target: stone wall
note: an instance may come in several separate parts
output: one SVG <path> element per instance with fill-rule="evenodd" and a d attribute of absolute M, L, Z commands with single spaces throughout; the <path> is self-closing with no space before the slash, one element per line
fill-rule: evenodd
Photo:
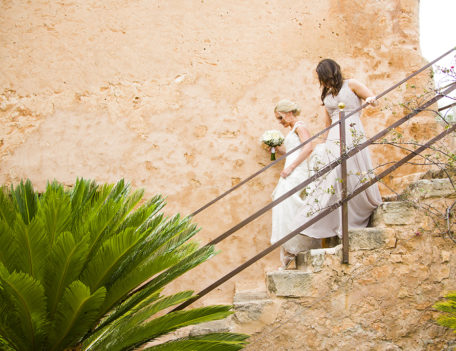
<path fill-rule="evenodd" d="M 386 202 L 374 212 L 372 227 L 349 231 L 350 245 L 349 265 L 341 265 L 342 251 L 341 244 L 332 248 L 312 250 L 298 254 L 297 270 L 273 271 L 267 273 L 264 289 L 246 290 L 239 286 L 234 297 L 234 314 L 227 319 L 194 327 L 191 333 L 195 334 L 219 331 L 235 331 L 251 334 L 250 344 L 245 350 L 286 351 L 333 351 L 369 350 L 384 351 L 408 350 L 419 351 L 456 351 L 456 337 L 452 330 L 438 325 L 435 321 L 438 314 L 432 306 L 445 294 L 456 289 L 456 243 L 444 234 L 446 225 L 442 218 L 446 208 L 455 201 L 455 190 L 448 179 L 422 179 L 413 183 L 407 188 L 409 196 L 406 200 Z"/>
<path fill-rule="evenodd" d="M 272 113 L 275 102 L 284 97 L 296 100 L 303 108 L 302 116 L 313 133 L 323 127 L 323 116 L 315 67 L 320 59 L 330 57 L 340 62 L 347 78 L 356 77 L 378 93 L 417 69 L 425 63 L 419 51 L 418 0 L 323 0 L 318 2 L 307 0 L 235 0 L 213 1 L 201 0 L 65 1 L 35 0 L 26 2 L 0 1 L 0 90 L 0 183 L 15 184 L 22 178 L 30 178 L 38 189 L 43 189 L 48 180 L 56 179 L 68 185 L 73 184 L 76 177 L 92 178 L 100 182 L 113 182 L 124 177 L 135 188 L 146 188 L 146 198 L 160 192 L 167 197 L 169 213 L 188 214 L 268 163 L 270 157 L 259 145 L 259 138 L 265 129 L 279 128 Z M 278 165 L 194 219 L 203 228 L 197 239 L 205 243 L 267 203 L 282 165 Z M 201 288 L 268 246 L 271 214 L 267 213 L 220 246 L 221 254 L 207 264 L 197 269 L 198 285 L 191 275 L 177 283 L 176 289 Z M 381 106 L 367 110 L 363 118 L 367 133 L 371 135 L 398 117 L 382 106 L 389 104 L 383 101 Z M 278 252 L 240 274 L 236 281 L 255 286 L 259 284 L 262 273 L 278 265 Z M 234 282 L 230 281 L 208 297 L 207 302 L 226 302 L 232 298 Z M 383 162 L 399 155 L 398 151 L 387 153 L 373 149 L 374 163 Z M 415 91 L 404 86 L 390 97 L 399 99 Z M 425 75 L 417 80 L 427 82 Z"/>

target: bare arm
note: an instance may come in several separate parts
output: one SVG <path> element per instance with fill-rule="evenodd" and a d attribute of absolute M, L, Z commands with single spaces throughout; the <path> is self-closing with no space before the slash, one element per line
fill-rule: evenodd
<path fill-rule="evenodd" d="M 310 155 L 313 149 L 312 141 L 305 145 L 300 149 L 299 154 L 295 161 L 284 169 L 281 173 L 281 177 L 285 178 L 289 176 L 294 170 L 297 167 Z M 310 138 L 310 134 L 306 128 L 302 126 L 298 126 L 295 131 L 297 134 L 301 142 L 302 143 Z"/>
<path fill-rule="evenodd" d="M 325 119 L 325 128 L 328 128 L 332 123 L 331 117 L 330 116 L 327 110 L 324 107 Z M 318 139 L 322 141 L 323 142 L 325 142 L 327 138 L 329 131 L 329 130 L 327 131 L 321 135 Z"/>
<path fill-rule="evenodd" d="M 349 79 L 348 82 L 349 88 L 359 97 L 369 103 L 374 105 L 376 101 L 375 100 L 375 96 L 373 92 L 363 84 L 360 82 L 354 79 Z"/>

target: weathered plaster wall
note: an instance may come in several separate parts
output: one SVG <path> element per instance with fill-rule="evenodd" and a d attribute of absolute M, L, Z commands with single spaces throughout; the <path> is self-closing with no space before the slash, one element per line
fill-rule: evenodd
<path fill-rule="evenodd" d="M 204 0 L 64 1 L 35 0 L 26 2 L 0 1 L 0 183 L 16 183 L 22 178 L 30 178 L 39 190 L 51 178 L 71 185 L 78 176 L 111 183 L 123 177 L 135 188 L 146 188 L 146 198 L 160 192 L 168 198 L 168 213 L 188 214 L 269 162 L 269 156 L 260 146 L 258 140 L 265 129 L 278 128 L 272 112 L 275 102 L 284 97 L 296 100 L 303 108 L 302 117 L 314 133 L 323 126 L 318 84 L 314 69 L 320 58 L 331 57 L 339 61 L 348 77 L 356 77 L 378 93 L 424 64 L 419 51 L 418 0 L 383 0 L 366 2 L 361 0 L 296 0 L 208 1 Z M 215 237 L 268 202 L 281 167 L 275 167 L 194 219 L 203 229 L 197 238 L 203 242 Z M 270 217 L 268 213 L 221 245 L 221 255 L 197 270 L 198 278 L 190 277 L 180 280 L 178 287 L 199 289 L 266 247 L 269 241 Z M 238 280 L 254 286 L 263 279 L 263 272 L 278 265 L 278 252 L 244 272 Z M 380 108 L 366 110 L 364 118 L 367 133 L 371 134 L 398 117 Z M 229 301 L 234 282 L 228 282 L 206 300 Z M 375 163 L 385 161 L 385 152 L 373 152 Z M 407 92 L 405 88 L 393 96 L 404 96 Z"/>

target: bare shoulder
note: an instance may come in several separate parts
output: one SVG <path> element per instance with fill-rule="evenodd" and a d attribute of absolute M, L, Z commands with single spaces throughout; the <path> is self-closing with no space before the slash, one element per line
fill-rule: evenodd
<path fill-rule="evenodd" d="M 351 78 L 352 79 L 347 79 L 348 85 L 349 86 L 351 90 L 355 90 L 359 88 L 364 86 L 361 82 L 355 79 Z"/>
<path fill-rule="evenodd" d="M 374 94 L 367 86 L 355 79 L 349 79 L 348 81 L 348 85 L 351 90 L 360 98 L 365 100 L 366 98 L 370 96 L 374 96 Z"/>
<path fill-rule="evenodd" d="M 299 137 L 306 139 L 310 137 L 310 134 L 308 130 L 305 126 L 303 122 L 302 122 L 298 124 L 295 130 Z"/>

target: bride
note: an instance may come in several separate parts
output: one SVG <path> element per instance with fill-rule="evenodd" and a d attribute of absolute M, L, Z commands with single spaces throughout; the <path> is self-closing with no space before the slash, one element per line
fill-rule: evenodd
<path fill-rule="evenodd" d="M 280 178 L 272 195 L 273 201 L 304 181 L 310 176 L 312 172 L 309 166 L 309 159 L 311 154 L 316 154 L 317 149 L 312 153 L 313 149 L 312 143 L 308 143 L 299 150 L 287 156 L 285 163 L 284 168 L 280 174 Z M 299 106 L 295 103 L 289 100 L 280 100 L 274 110 L 275 115 L 280 124 L 285 127 L 291 128 L 283 143 L 277 150 L 281 153 L 285 153 L 293 149 L 310 138 L 310 134 L 306 128 L 304 122 L 298 119 L 300 112 Z M 273 244 L 290 233 L 293 229 L 293 220 L 297 213 L 298 209 L 304 207 L 304 202 L 300 195 L 300 192 L 297 192 L 277 205 L 272 209 L 272 227 L 271 244 Z M 314 248 L 320 247 L 320 240 L 301 235 L 297 235 L 282 245 L 281 252 L 282 269 L 286 269 L 293 260 L 298 252 Z M 320 144 L 315 148 L 320 148 L 324 144 Z"/>

